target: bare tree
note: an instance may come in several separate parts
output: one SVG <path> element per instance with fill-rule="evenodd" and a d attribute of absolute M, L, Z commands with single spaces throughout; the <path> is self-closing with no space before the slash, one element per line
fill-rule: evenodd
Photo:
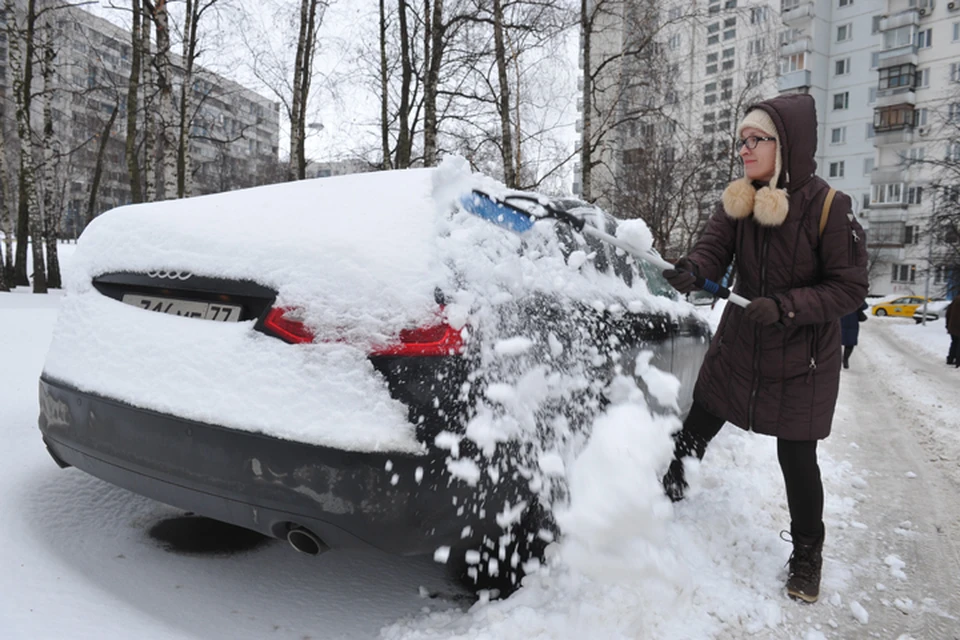
<path fill-rule="evenodd" d="M 126 123 L 125 156 L 131 193 L 131 202 L 140 204 L 143 200 L 142 180 L 138 155 L 137 135 L 139 130 L 138 121 L 138 111 L 141 76 L 141 68 L 143 56 L 143 31 L 144 13 L 142 7 L 141 0 L 131 0 L 131 67 L 128 79 L 126 101 Z"/>
<path fill-rule="evenodd" d="M 323 11 L 318 16 L 318 7 L 325 9 L 327 5 L 319 0 L 301 0 L 299 31 L 293 78 L 293 94 L 291 102 L 290 151 L 290 179 L 304 179 L 306 168 L 305 144 L 307 119 L 306 115 L 313 73 L 313 64 L 317 43 L 317 32 L 323 17 Z"/>

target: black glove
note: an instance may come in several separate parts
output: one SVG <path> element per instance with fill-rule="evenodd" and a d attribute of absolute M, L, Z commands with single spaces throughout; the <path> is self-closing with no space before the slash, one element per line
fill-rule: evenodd
<path fill-rule="evenodd" d="M 696 289 L 695 283 L 696 279 L 696 266 L 684 257 L 675 263 L 675 269 L 669 269 L 662 271 L 663 275 L 672 287 L 682 294 L 686 294 Z"/>
<path fill-rule="evenodd" d="M 768 297 L 762 297 L 753 300 L 746 308 L 744 314 L 747 319 L 764 326 L 774 324 L 780 319 L 781 313 L 776 301 Z"/>

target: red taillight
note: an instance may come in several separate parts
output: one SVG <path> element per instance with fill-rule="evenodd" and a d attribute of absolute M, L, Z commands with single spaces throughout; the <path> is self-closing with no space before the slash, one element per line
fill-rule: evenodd
<path fill-rule="evenodd" d="M 314 334 L 297 318 L 295 309 L 284 307 L 275 307 L 270 310 L 264 321 L 264 329 L 276 336 L 290 343 L 310 343 L 314 341 Z"/>
<path fill-rule="evenodd" d="M 373 351 L 369 355 L 382 356 L 443 356 L 460 354 L 463 350 L 463 341 L 461 332 L 444 323 L 418 328 L 401 330 L 399 334 L 399 342 Z M 263 322 L 263 329 L 273 335 L 293 344 L 310 343 L 315 342 L 315 335 L 304 324 L 298 316 L 298 310 L 290 307 L 271 308 Z"/>
<path fill-rule="evenodd" d="M 443 356 L 460 354 L 463 350 L 463 340 L 460 332 L 447 324 L 443 323 L 421 328 L 401 330 L 398 343 L 374 351 L 371 355 L 384 356 Z"/>

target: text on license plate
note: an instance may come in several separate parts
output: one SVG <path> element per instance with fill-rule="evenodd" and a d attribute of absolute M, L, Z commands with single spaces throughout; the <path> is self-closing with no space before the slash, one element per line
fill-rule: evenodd
<path fill-rule="evenodd" d="M 237 322 L 240 318 L 241 307 L 236 305 L 230 305 L 219 303 L 212 303 L 145 296 L 134 294 L 124 294 L 122 298 L 122 302 L 148 310 L 174 315 L 226 322 Z"/>

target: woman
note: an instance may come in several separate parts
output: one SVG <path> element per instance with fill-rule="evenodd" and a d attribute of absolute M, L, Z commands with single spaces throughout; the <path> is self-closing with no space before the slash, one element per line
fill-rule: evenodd
<path fill-rule="evenodd" d="M 790 596 L 810 603 L 818 599 L 824 538 L 822 484 L 817 458 L 817 442 L 829 435 L 838 392 L 840 373 L 840 318 L 858 307 L 867 295 L 868 283 L 862 228 L 853 216 L 850 197 L 838 192 L 828 204 L 829 185 L 814 173 L 817 132 L 815 103 L 811 95 L 783 95 L 750 107 L 739 126 L 737 147 L 746 176 L 730 184 L 723 194 L 722 205 L 710 218 L 704 234 L 689 255 L 663 274 L 683 294 L 693 289 L 694 273 L 717 281 L 734 262 L 738 278 L 734 291 L 752 301 L 746 309 L 728 303 L 699 373 L 692 408 L 676 438 L 675 458 L 662 482 L 672 500 L 682 499 L 685 486 L 682 458 L 693 454 L 702 459 L 708 444 L 725 422 L 778 439 L 778 457 L 785 483 L 793 551 L 789 563 L 787 591 Z M 820 232 L 820 219 L 827 203 L 826 227 Z"/>
<path fill-rule="evenodd" d="M 867 316 L 864 312 L 868 307 L 865 301 L 857 310 L 842 317 L 841 320 L 841 342 L 843 346 L 843 351 L 842 364 L 844 369 L 849 369 L 849 359 L 855 347 L 858 343 L 859 324 L 867 320 Z"/>

